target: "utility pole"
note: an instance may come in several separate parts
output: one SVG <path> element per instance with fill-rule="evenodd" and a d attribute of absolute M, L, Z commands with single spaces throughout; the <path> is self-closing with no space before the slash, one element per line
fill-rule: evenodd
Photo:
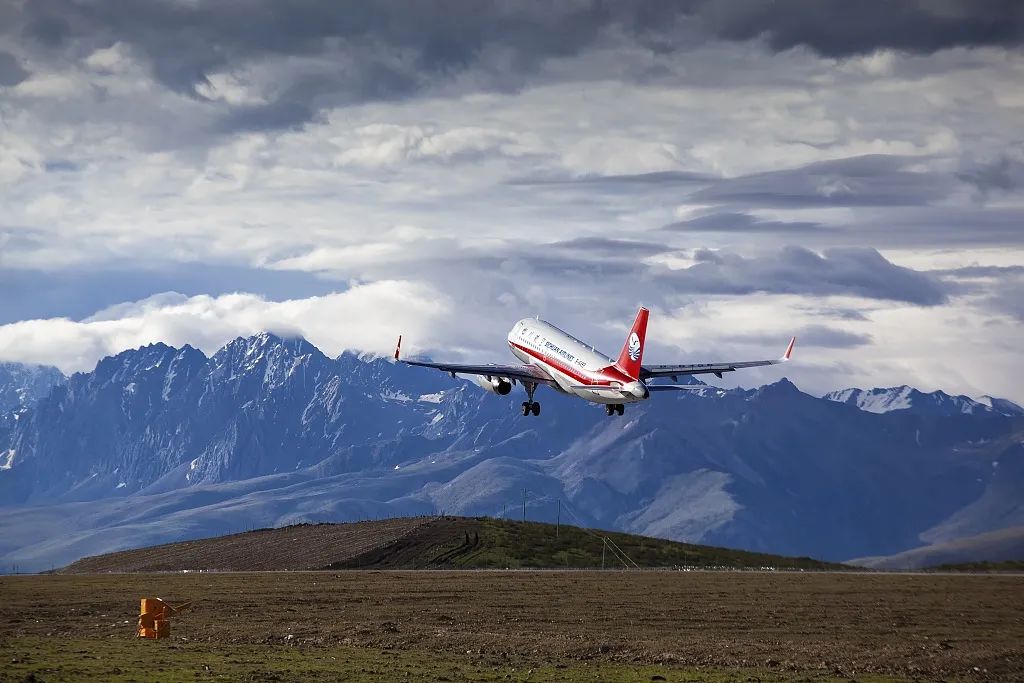
<path fill-rule="evenodd" d="M 508 504 L 504 503 L 503 504 L 502 517 L 501 515 L 502 520 L 506 520 L 507 519 L 506 514 L 507 505 Z"/>
<path fill-rule="evenodd" d="M 526 522 L 526 508 L 527 494 L 527 490 L 524 486 L 523 493 L 523 522 Z"/>
<path fill-rule="evenodd" d="M 558 500 L 558 504 L 556 518 L 556 539 L 559 535 L 560 519 L 560 497 Z"/>
<path fill-rule="evenodd" d="M 603 544 L 602 549 L 602 570 L 606 569 L 605 568 L 605 551 L 607 544 L 607 537 L 602 537 Z"/>

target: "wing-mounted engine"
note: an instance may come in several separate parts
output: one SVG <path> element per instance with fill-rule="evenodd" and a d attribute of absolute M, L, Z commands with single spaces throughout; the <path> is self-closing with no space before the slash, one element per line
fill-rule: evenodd
<path fill-rule="evenodd" d="M 510 393 L 512 389 L 512 383 L 508 378 L 492 376 L 491 377 L 476 375 L 472 376 L 476 383 L 485 389 L 493 393 L 500 395 L 506 395 Z"/>

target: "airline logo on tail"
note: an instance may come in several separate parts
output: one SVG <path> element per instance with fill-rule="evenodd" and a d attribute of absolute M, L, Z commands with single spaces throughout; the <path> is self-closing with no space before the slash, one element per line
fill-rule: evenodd
<path fill-rule="evenodd" d="M 639 379 L 647 324 L 649 313 L 648 309 L 640 307 L 630 333 L 622 348 L 614 367 L 633 380 Z"/>
<path fill-rule="evenodd" d="M 641 347 L 641 343 L 637 334 L 634 332 L 629 336 L 628 349 L 628 355 L 631 360 L 636 361 L 640 357 Z"/>

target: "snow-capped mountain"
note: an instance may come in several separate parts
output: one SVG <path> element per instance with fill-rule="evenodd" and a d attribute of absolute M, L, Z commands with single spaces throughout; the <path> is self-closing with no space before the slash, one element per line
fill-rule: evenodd
<path fill-rule="evenodd" d="M 0 362 L 0 414 L 13 412 L 21 408 L 29 407 L 48 394 L 52 387 L 63 383 L 67 380 L 56 367 L 6 362 Z"/>
<path fill-rule="evenodd" d="M 925 393 L 905 385 L 895 387 L 866 389 L 851 388 L 830 392 L 824 395 L 825 399 L 853 405 L 864 411 L 875 413 L 882 413 L 898 410 L 909 410 L 923 414 L 945 415 L 994 413 L 1009 416 L 1024 416 L 1024 409 L 1009 400 L 984 396 L 974 399 L 961 395 L 950 395 L 940 391 Z"/>
<path fill-rule="evenodd" d="M 559 499 L 564 519 L 593 526 L 751 549 L 835 559 L 893 554 L 917 546 L 1024 523 L 1024 418 L 977 403 L 984 411 L 896 409 L 877 413 L 803 393 L 785 378 L 756 390 L 707 390 L 660 395 L 611 419 L 598 407 L 545 391 L 543 416 L 523 418 L 516 397 L 493 396 L 469 382 L 430 371 L 347 354 L 331 359 L 305 340 L 264 334 L 235 340 L 210 357 L 197 350 L 156 344 L 103 359 L 92 373 L 77 373 L 27 411 L 0 443 L 6 466 L 0 477 L 0 567 L 43 568 L 107 550 L 302 521 L 336 521 L 439 511 L 494 515 L 521 503 L 525 487 L 532 519 L 553 520 Z M 924 405 L 909 391 L 910 407 Z"/>
<path fill-rule="evenodd" d="M 0 470 L 11 468 L 12 452 L 3 446 L 25 412 L 48 394 L 53 387 L 64 383 L 67 378 L 55 367 L 6 362 L 0 362 Z"/>

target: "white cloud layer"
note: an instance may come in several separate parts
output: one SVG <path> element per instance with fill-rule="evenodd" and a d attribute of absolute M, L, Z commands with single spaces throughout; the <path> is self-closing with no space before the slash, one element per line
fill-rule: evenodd
<path fill-rule="evenodd" d="M 161 341 L 178 347 L 188 343 L 210 354 L 235 337 L 270 331 L 283 335 L 303 335 L 327 354 L 336 354 L 346 349 L 362 349 L 384 354 L 403 330 L 420 343 L 438 343 L 430 330 L 451 316 L 451 301 L 428 288 L 408 282 L 380 281 L 324 296 L 276 302 L 249 294 L 231 294 L 214 297 L 204 295 L 188 297 L 172 292 L 108 308 L 80 321 L 61 319 L 28 320 L 0 326 L 0 358 L 22 362 L 52 364 L 67 372 L 91 370 L 98 359 L 127 349 Z"/>

